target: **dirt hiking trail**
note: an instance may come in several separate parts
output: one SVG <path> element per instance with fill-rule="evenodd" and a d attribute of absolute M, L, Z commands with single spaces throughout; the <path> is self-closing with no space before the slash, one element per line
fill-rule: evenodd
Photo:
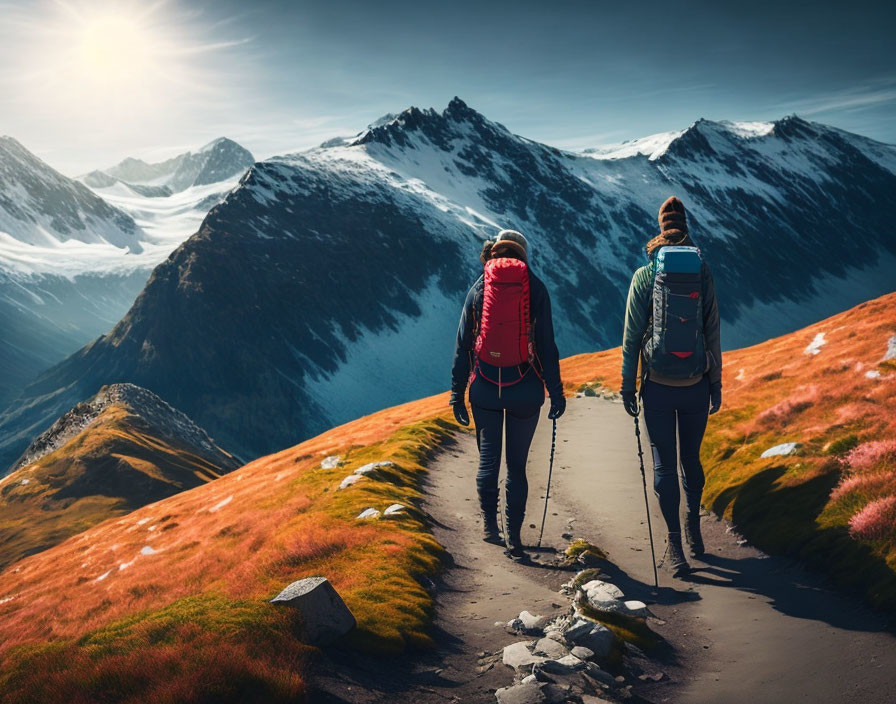
<path fill-rule="evenodd" d="M 888 630 L 884 617 L 865 608 L 860 601 L 828 590 L 823 579 L 782 558 L 769 557 L 739 541 L 723 521 L 704 515 L 703 529 L 708 554 L 685 581 L 659 570 L 660 591 L 655 594 L 633 424 L 619 403 L 597 398 L 576 398 L 559 422 L 553 484 L 542 552 L 533 552 L 533 564 L 517 564 L 504 557 L 500 547 L 482 542 L 475 483 L 478 456 L 473 436 L 463 434 L 431 464 L 425 508 L 433 518 L 435 535 L 451 554 L 451 563 L 435 589 L 437 651 L 384 663 L 381 659 L 334 653 L 332 680 L 321 679 L 321 702 L 495 702 L 494 690 L 511 684 L 514 671 L 489 657 L 520 638 L 495 625 L 526 611 L 547 616 L 563 612 L 570 602 L 557 590 L 576 573 L 552 567 L 552 548 L 562 549 L 570 542 L 562 534 L 585 538 L 604 548 L 615 567 L 604 576 L 622 589 L 627 598 L 645 601 L 655 616 L 649 623 L 670 645 L 654 657 L 662 681 L 630 681 L 632 701 L 721 704 L 792 703 L 835 704 L 892 702 L 896 685 L 896 637 Z M 545 415 L 539 425 L 529 458 L 529 499 L 523 533 L 525 545 L 535 544 L 541 519 L 552 427 Z M 658 560 L 664 550 L 664 528 L 651 487 L 652 467 L 645 433 L 645 462 Z"/>

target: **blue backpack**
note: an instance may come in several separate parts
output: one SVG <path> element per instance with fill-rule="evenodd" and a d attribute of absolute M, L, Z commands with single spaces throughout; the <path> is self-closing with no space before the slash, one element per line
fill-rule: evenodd
<path fill-rule="evenodd" d="M 647 331 L 643 347 L 646 364 L 649 370 L 670 378 L 687 379 L 703 376 L 708 366 L 704 340 L 703 317 L 703 263 L 699 250 L 695 247 L 681 246 L 662 246 L 656 253 L 653 260 L 652 322 Z"/>

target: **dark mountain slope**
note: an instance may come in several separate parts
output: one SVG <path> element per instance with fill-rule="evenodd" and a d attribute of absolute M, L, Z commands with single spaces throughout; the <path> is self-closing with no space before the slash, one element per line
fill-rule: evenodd
<path fill-rule="evenodd" d="M 454 99 L 445 111 L 410 109 L 350 140 L 333 140 L 325 147 L 257 163 L 224 202 L 211 210 L 198 233 L 161 264 L 129 313 L 113 331 L 42 376 L 0 420 L 0 459 L 11 457 L 64 408 L 109 382 L 129 381 L 151 389 L 186 411 L 227 446 L 248 457 L 276 450 L 349 418 L 445 387 L 461 296 L 477 273 L 479 243 L 502 226 L 520 228 L 532 241 L 532 264 L 552 290 L 558 341 L 564 355 L 618 344 L 625 295 L 632 270 L 643 260 L 643 245 L 656 231 L 655 209 L 672 192 L 682 195 L 689 209 L 692 232 L 715 271 L 725 326 L 725 346 L 756 342 L 892 289 L 896 239 L 884 223 L 896 206 L 896 148 L 795 118 L 764 124 L 699 122 L 680 133 L 650 140 L 649 151 L 637 143 L 615 153 L 573 154 L 522 139 Z"/>

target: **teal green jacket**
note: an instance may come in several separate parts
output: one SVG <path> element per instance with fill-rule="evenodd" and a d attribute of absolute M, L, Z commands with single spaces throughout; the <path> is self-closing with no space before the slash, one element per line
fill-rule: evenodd
<path fill-rule="evenodd" d="M 642 346 L 648 327 L 651 323 L 653 280 L 652 265 L 648 264 L 636 270 L 632 279 L 627 300 L 622 349 L 622 389 L 634 391 L 638 374 L 638 365 L 641 358 Z M 703 267 L 703 324 L 705 347 L 707 351 L 707 372 L 710 383 L 721 383 L 722 365 L 720 327 L 719 315 L 713 277 L 705 261 Z"/>

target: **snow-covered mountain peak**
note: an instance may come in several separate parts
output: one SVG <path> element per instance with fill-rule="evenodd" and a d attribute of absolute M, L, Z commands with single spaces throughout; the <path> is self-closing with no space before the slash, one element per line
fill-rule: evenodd
<path fill-rule="evenodd" d="M 103 174 L 132 187 L 144 187 L 137 191 L 149 196 L 165 196 L 183 191 L 191 187 L 221 182 L 241 174 L 254 163 L 254 158 L 250 152 L 234 141 L 225 137 L 219 137 L 195 151 L 186 152 L 160 162 L 150 163 L 138 158 L 127 157 L 114 166 L 82 176 L 82 181 L 95 188 L 105 188 Z M 147 187 L 153 189 L 152 193 L 147 191 Z"/>
<path fill-rule="evenodd" d="M 140 229 L 131 217 L 105 202 L 82 184 L 61 174 L 30 152 L 13 137 L 0 137 L 0 232 L 20 243 L 54 248 L 67 241 L 106 244 L 136 252 L 140 251 Z M 6 263 L 0 257 L 0 264 Z"/>
<path fill-rule="evenodd" d="M 642 138 L 624 141 L 620 143 L 586 149 L 582 153 L 592 158 L 602 160 L 617 160 L 641 156 L 645 156 L 652 162 L 664 156 L 673 144 L 677 145 L 677 151 L 690 150 L 697 146 L 702 150 L 706 148 L 706 142 L 715 135 L 724 140 L 731 139 L 751 139 L 765 137 L 774 133 L 775 122 L 742 121 L 713 121 L 701 118 L 685 129 L 659 133 Z M 683 143 L 677 144 L 681 139 Z"/>
<path fill-rule="evenodd" d="M 358 145 L 376 143 L 386 146 L 413 147 L 415 142 L 420 139 L 444 149 L 450 140 L 465 137 L 488 140 L 497 134 L 512 136 L 504 126 L 489 120 L 472 108 L 456 96 L 441 113 L 432 108 L 421 109 L 413 105 L 386 122 L 379 121 L 350 141 L 348 145 Z"/>

